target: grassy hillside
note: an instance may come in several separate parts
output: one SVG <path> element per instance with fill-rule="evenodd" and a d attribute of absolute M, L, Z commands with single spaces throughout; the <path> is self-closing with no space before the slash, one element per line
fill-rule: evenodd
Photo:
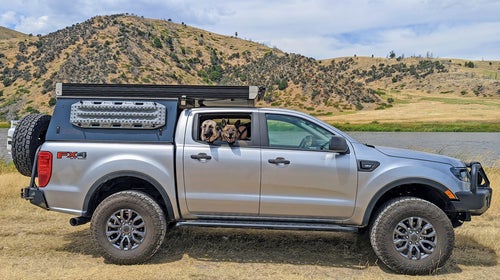
<path fill-rule="evenodd" d="M 267 87 L 266 95 L 259 105 L 291 108 L 313 114 L 329 122 L 355 125 L 360 124 L 397 122 L 411 123 L 440 122 L 447 124 L 460 121 L 469 123 L 480 122 L 492 123 L 494 128 L 500 121 L 500 90 L 500 61 L 471 61 L 417 57 L 405 58 L 391 58 L 349 57 L 324 60 L 320 61 L 297 54 L 284 53 L 278 49 L 232 36 L 225 36 L 169 21 L 149 19 L 130 15 L 97 16 L 96 17 L 44 36 L 24 36 L 0 40 L 0 121 L 7 121 L 35 112 L 50 113 L 55 102 L 54 89 L 56 82 L 171 84 L 255 85 Z"/>
<path fill-rule="evenodd" d="M 345 127 L 371 128 L 373 130 L 384 130 L 383 125 L 389 130 L 410 130 L 468 131 L 500 131 L 500 78 L 498 74 L 500 70 L 500 61 L 469 61 L 457 59 L 437 59 L 429 60 L 435 63 L 439 62 L 443 70 L 437 70 L 425 76 L 412 75 L 412 66 L 422 64 L 425 60 L 418 58 L 410 58 L 399 61 L 395 59 L 367 58 L 358 58 L 357 71 L 363 71 L 376 68 L 375 72 L 378 76 L 392 68 L 401 67 L 408 69 L 401 74 L 380 78 L 367 83 L 385 102 L 381 103 L 375 110 L 365 110 L 357 112 L 350 112 L 323 117 L 328 121 L 333 122 Z M 474 63 L 474 68 L 465 66 Z M 389 126 L 394 123 L 401 124 L 397 126 Z"/>
<path fill-rule="evenodd" d="M 0 40 L 19 39 L 24 39 L 28 37 L 28 35 L 16 31 L 0 26 Z"/>

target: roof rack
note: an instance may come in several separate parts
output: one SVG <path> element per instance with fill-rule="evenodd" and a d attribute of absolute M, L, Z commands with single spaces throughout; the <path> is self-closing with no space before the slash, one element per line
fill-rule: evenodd
<path fill-rule="evenodd" d="M 56 96 L 59 98 L 115 98 L 138 99 L 158 99 L 173 98 L 178 99 L 181 106 L 189 107 L 208 106 L 254 106 L 256 102 L 263 96 L 266 88 L 254 86 L 216 86 L 194 85 L 156 85 L 134 84 L 92 84 L 70 83 L 56 83 Z"/>

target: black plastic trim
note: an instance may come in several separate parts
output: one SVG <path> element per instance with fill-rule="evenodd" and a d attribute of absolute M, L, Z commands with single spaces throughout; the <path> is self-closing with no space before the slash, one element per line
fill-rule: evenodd
<path fill-rule="evenodd" d="M 44 209 L 49 210 L 49 207 L 44 194 L 43 190 L 42 190 L 37 187 L 27 187 L 21 190 L 21 198 L 23 198 L 30 201 L 30 203 Z"/>
<path fill-rule="evenodd" d="M 375 170 L 380 164 L 381 163 L 377 161 L 367 160 L 358 160 L 358 171 L 363 172 L 371 172 Z"/>
<path fill-rule="evenodd" d="M 460 192 L 456 192 L 455 194 L 459 200 L 457 201 L 451 201 L 457 211 L 464 211 L 469 212 L 473 215 L 480 215 L 487 211 L 491 205 L 492 189 L 488 187 L 489 188 L 481 188 L 477 189 L 475 193 L 467 191 Z"/>
<path fill-rule="evenodd" d="M 205 220 L 202 219 L 198 220 L 192 220 L 180 221 L 176 223 L 176 226 L 181 227 L 181 226 L 202 227 L 231 228 L 242 228 L 265 229 L 288 230 L 300 230 L 323 231 L 350 232 L 358 232 L 359 229 L 356 227 L 340 225 L 341 224 L 323 223 L 281 222 L 279 221 L 259 221 L 237 220 Z"/>
<path fill-rule="evenodd" d="M 364 214 L 363 221 L 362 220 L 363 225 L 368 225 L 372 214 L 374 210 L 375 206 L 381 197 L 389 191 L 399 186 L 406 185 L 417 184 L 429 186 L 437 190 L 443 194 L 448 188 L 441 184 L 434 181 L 422 178 L 407 178 L 395 181 L 388 184 L 381 189 L 373 196 L 368 205 Z"/>
<path fill-rule="evenodd" d="M 490 182 L 482 166 L 479 162 L 472 162 L 467 164 L 467 167 L 470 168 L 471 186 L 471 192 L 474 193 L 479 189 L 477 188 L 489 188 L 490 186 Z"/>
<path fill-rule="evenodd" d="M 90 217 L 92 215 L 89 211 L 90 202 L 96 192 L 98 192 L 102 184 L 108 181 L 122 177 L 134 177 L 148 182 L 153 185 L 156 190 L 160 193 L 165 204 L 167 208 L 168 213 L 165 213 L 169 219 L 173 219 L 174 215 L 173 208 L 168 195 L 162 185 L 155 180 L 149 176 L 139 172 L 133 171 L 121 171 L 117 172 L 111 173 L 101 178 L 95 182 L 87 193 L 84 202 L 82 212 L 82 216 L 86 217 Z"/>
<path fill-rule="evenodd" d="M 62 83 L 62 96 L 83 97 L 118 97 L 141 98 L 147 97 L 160 98 L 179 98 L 183 96 L 187 98 L 197 98 L 232 99 L 249 99 L 249 86 L 215 86 L 193 85 L 156 85 L 134 84 L 91 84 L 69 83 Z"/>

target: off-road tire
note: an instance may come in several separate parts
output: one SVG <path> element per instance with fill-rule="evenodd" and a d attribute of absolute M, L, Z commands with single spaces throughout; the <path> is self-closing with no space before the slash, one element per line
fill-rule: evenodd
<path fill-rule="evenodd" d="M 51 116 L 40 114 L 30 114 L 22 119 L 18 124 L 14 132 L 12 140 L 12 157 L 15 167 L 22 175 L 31 176 L 32 171 L 35 160 L 36 152 L 40 145 L 41 145 L 45 142 L 45 138 L 50 122 Z"/>
<path fill-rule="evenodd" d="M 108 197 L 101 202 L 96 209 L 92 217 L 90 229 L 93 240 L 98 245 L 105 259 L 112 263 L 125 265 L 142 263 L 150 259 L 159 249 L 165 237 L 167 225 L 165 216 L 163 211 L 155 200 L 146 194 L 138 191 L 121 191 Z M 139 239 L 141 241 L 136 243 L 135 239 Z M 124 245 L 124 249 L 118 247 Z"/>
<path fill-rule="evenodd" d="M 435 205 L 422 199 L 411 197 L 401 197 L 389 201 L 381 207 L 370 229 L 370 241 L 373 249 L 379 259 L 393 271 L 406 274 L 431 274 L 444 265 L 451 255 L 454 244 L 454 232 L 451 222 L 445 213 Z"/>

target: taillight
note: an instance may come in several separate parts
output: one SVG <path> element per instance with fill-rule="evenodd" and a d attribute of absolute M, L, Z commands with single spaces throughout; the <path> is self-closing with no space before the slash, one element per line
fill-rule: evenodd
<path fill-rule="evenodd" d="M 47 151 L 40 151 L 38 154 L 38 186 L 41 187 L 45 187 L 49 182 L 51 177 L 52 169 L 52 153 Z"/>

